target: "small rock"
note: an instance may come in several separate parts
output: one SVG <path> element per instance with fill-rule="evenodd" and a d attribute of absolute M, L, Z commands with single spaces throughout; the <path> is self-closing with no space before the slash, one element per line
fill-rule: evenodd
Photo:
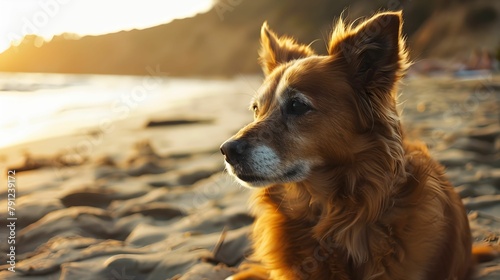
<path fill-rule="evenodd" d="M 134 206 L 123 213 L 122 216 L 126 216 L 136 214 L 141 214 L 145 216 L 149 216 L 157 220 L 168 220 L 177 217 L 183 216 L 186 214 L 174 206 L 166 203 L 156 202 L 158 203 L 153 203 L 142 205 L 138 205 Z"/>

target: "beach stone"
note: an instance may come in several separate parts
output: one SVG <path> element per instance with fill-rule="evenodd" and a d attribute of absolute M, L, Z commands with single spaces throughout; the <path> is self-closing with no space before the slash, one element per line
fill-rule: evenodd
<path fill-rule="evenodd" d="M 143 186 L 137 186 L 137 184 L 129 183 L 117 183 L 113 184 L 93 187 L 84 187 L 71 190 L 65 194 L 60 199 L 65 207 L 82 206 L 88 206 L 100 208 L 107 208 L 113 200 L 125 200 L 143 195 L 148 191 L 148 188 Z"/>
<path fill-rule="evenodd" d="M 196 124 L 208 124 L 213 123 L 214 119 L 181 119 L 178 118 L 174 119 L 154 120 L 150 120 L 146 125 L 147 128 L 152 127 L 161 127 L 178 126 L 182 126 Z"/>
<path fill-rule="evenodd" d="M 103 190 L 92 190 L 79 190 L 71 192 L 67 194 L 60 198 L 61 202 L 65 207 L 82 206 L 87 206 L 101 208 L 106 208 L 113 200 L 113 193 L 109 191 Z"/>
<path fill-rule="evenodd" d="M 165 187 L 173 186 L 168 182 L 166 181 L 152 181 L 147 183 L 149 184 L 149 185 L 156 188 Z"/>
<path fill-rule="evenodd" d="M 135 205 L 120 214 L 124 216 L 135 214 L 140 214 L 144 216 L 149 216 L 156 220 L 168 220 L 176 217 L 180 217 L 185 215 L 185 213 L 174 206 L 167 203 L 157 202 L 147 204 L 143 205 Z"/>

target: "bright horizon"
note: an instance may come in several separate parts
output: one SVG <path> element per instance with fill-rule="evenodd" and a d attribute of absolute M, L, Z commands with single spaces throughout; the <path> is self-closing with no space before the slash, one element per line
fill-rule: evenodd
<path fill-rule="evenodd" d="M 24 36 L 31 34 L 42 36 L 47 42 L 54 36 L 66 33 L 72 33 L 79 36 L 107 34 L 123 30 L 142 29 L 170 22 L 175 19 L 189 17 L 209 10 L 213 4 L 213 0 L 184 0 L 181 5 L 179 1 L 164 0 L 50 0 L 0 0 L 0 53 L 9 48 L 11 44 L 19 43 Z"/>

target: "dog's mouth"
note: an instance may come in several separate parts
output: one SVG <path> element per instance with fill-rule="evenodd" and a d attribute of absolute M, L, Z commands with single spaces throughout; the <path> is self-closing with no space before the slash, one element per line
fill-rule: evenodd
<path fill-rule="evenodd" d="M 263 187 L 279 183 L 286 183 L 302 181 L 306 176 L 308 172 L 307 166 L 302 164 L 293 167 L 287 170 L 281 174 L 277 174 L 273 176 L 262 176 L 250 173 L 241 172 L 235 171 L 234 168 L 228 168 L 229 172 L 238 179 L 239 182 L 243 185 L 250 188 Z"/>
<path fill-rule="evenodd" d="M 247 174 L 235 174 L 238 178 L 246 182 L 250 182 L 267 181 L 278 180 L 280 179 L 272 178 L 268 178 L 260 176 Z M 298 168 L 295 168 L 287 172 L 282 176 L 281 177 L 281 181 L 283 178 L 287 178 L 296 177 L 299 172 Z"/>

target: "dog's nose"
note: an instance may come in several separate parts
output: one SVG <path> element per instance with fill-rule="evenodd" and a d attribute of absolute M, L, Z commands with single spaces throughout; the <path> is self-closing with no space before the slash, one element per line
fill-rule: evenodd
<path fill-rule="evenodd" d="M 220 150 L 226 161 L 231 164 L 234 164 L 237 159 L 241 156 L 242 156 L 245 151 L 246 150 L 248 145 L 246 141 L 238 140 L 230 140 L 225 142 L 221 145 Z"/>

